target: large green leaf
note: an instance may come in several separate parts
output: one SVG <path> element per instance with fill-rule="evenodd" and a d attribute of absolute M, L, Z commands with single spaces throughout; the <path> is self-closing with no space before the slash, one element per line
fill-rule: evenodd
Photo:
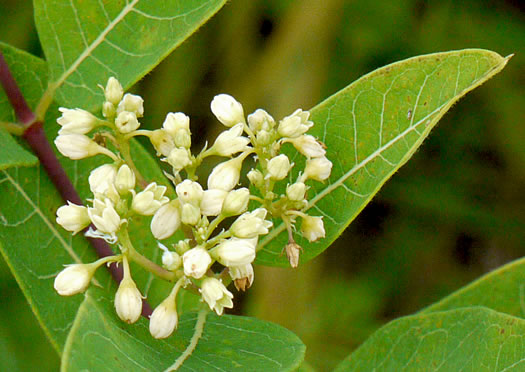
<path fill-rule="evenodd" d="M 315 183 L 309 192 L 310 200 L 307 209 L 309 214 L 323 216 L 327 237 L 311 244 L 296 233 L 295 238 L 304 249 L 300 261 L 306 262 L 319 254 L 333 242 L 379 190 L 389 177 L 411 157 L 437 122 L 452 105 L 468 92 L 477 87 L 503 69 L 508 60 L 491 51 L 471 49 L 467 50 L 433 54 L 413 58 L 386 66 L 366 75 L 312 109 L 310 118 L 316 123 L 312 131 L 327 147 L 327 156 L 333 163 L 332 174 L 325 184 Z M 286 257 L 280 253 L 287 242 L 287 234 L 282 223 L 277 222 L 274 230 L 261 240 L 257 260 L 259 264 L 275 266 L 289 266 Z M 300 157 L 292 157 L 295 163 L 294 172 L 289 179 L 292 183 L 305 162 Z"/>
<path fill-rule="evenodd" d="M 143 319 L 131 327 L 123 323 L 116 317 L 111 299 L 100 290 L 94 288 L 88 292 L 75 320 L 62 357 L 62 371 L 77 371 L 82 370 L 99 371 L 103 370 L 162 371 L 175 364 L 188 347 L 193 336 L 198 316 L 194 313 L 188 313 L 181 317 L 177 331 L 167 340 L 155 340 L 149 334 L 147 321 Z M 180 370 L 223 370 L 227 371 L 239 370 L 282 371 L 294 369 L 300 364 L 304 356 L 305 346 L 293 333 L 277 325 L 252 318 L 225 315 L 220 317 L 208 312 L 204 319 L 203 333 L 198 341 L 195 349 L 187 359 L 181 358 L 182 364 Z"/>
<path fill-rule="evenodd" d="M 0 171 L 12 167 L 33 166 L 38 163 L 38 159 L 33 155 L 20 146 L 11 136 L 7 131 L 0 129 Z"/>
<path fill-rule="evenodd" d="M 96 85 L 104 84 L 111 75 L 117 77 L 127 88 L 147 73 L 178 45 L 224 5 L 225 0 L 156 0 L 102 1 L 58 0 L 36 0 L 34 4 L 35 10 L 35 19 L 41 43 L 49 65 L 50 74 L 49 83 L 41 110 L 46 109 L 46 102 L 54 97 L 62 105 L 69 107 L 81 107 L 91 111 L 102 103 L 102 91 Z"/>
<path fill-rule="evenodd" d="M 525 318 L 525 258 L 522 258 L 499 268 L 487 274 L 436 303 L 424 309 L 421 313 L 427 313 L 464 307 L 477 306 L 484 306 L 500 312 L 509 314 L 521 318 Z"/>
<path fill-rule="evenodd" d="M 525 320 L 514 317 L 481 307 L 475 307 L 413 316 L 396 320 L 386 325 L 375 333 L 347 359 L 335 371 L 497 371 L 523 371 L 525 367 Z"/>

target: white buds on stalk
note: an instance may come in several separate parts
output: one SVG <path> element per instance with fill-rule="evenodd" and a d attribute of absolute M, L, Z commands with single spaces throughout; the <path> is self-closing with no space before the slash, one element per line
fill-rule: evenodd
<path fill-rule="evenodd" d="M 213 310 L 219 315 L 222 315 L 224 308 L 232 308 L 233 306 L 232 297 L 233 299 L 233 294 L 227 290 L 220 280 L 213 278 L 205 278 L 202 282 L 200 291 L 204 300 L 209 306 Z"/>
<path fill-rule="evenodd" d="M 302 218 L 301 232 L 311 243 L 321 238 L 325 238 L 325 231 L 323 222 L 321 217 L 315 217 L 304 215 Z"/>
<path fill-rule="evenodd" d="M 318 181 L 323 181 L 327 179 L 330 175 L 332 167 L 332 163 L 325 157 L 319 158 L 307 159 L 305 170 L 304 171 L 303 178 L 308 179 L 312 179 Z"/>
<path fill-rule="evenodd" d="M 229 266 L 229 272 L 231 277 L 234 281 L 234 284 L 237 290 L 244 291 L 251 287 L 254 279 L 254 272 L 253 267 L 250 263 L 245 265 L 237 266 Z"/>
<path fill-rule="evenodd" d="M 242 165 L 243 158 L 242 155 L 237 157 L 221 163 L 216 166 L 215 167 L 208 178 L 208 189 L 220 189 L 226 191 L 230 191 L 238 184 L 240 176 L 240 172 Z"/>
<path fill-rule="evenodd" d="M 263 185 L 264 181 L 264 177 L 260 171 L 255 169 L 251 169 L 247 174 L 247 177 L 249 180 L 254 186 L 259 188 Z"/>
<path fill-rule="evenodd" d="M 160 154 L 164 156 L 168 156 L 175 147 L 175 143 L 172 136 L 164 129 L 159 129 L 152 131 L 149 138 L 156 151 L 158 155 Z"/>
<path fill-rule="evenodd" d="M 121 223 L 121 219 L 119 215 L 116 211 L 113 204 L 109 198 L 106 198 L 103 200 L 96 198 L 93 201 L 93 207 L 88 207 L 88 214 L 91 220 L 97 229 L 102 232 L 108 234 L 112 234 L 116 232 L 119 228 Z"/>
<path fill-rule="evenodd" d="M 223 190 L 217 189 L 212 189 L 204 191 L 203 196 L 200 207 L 202 215 L 207 216 L 216 216 L 220 214 L 223 208 L 224 201 L 228 194 L 228 192 Z"/>
<path fill-rule="evenodd" d="M 213 251 L 213 257 L 223 265 L 228 267 L 233 266 L 240 266 L 250 264 L 255 258 L 255 246 L 253 243 L 253 239 L 247 239 L 231 238 L 220 243 Z"/>
<path fill-rule="evenodd" d="M 201 216 L 201 212 L 200 208 L 192 204 L 186 203 L 182 205 L 181 212 L 181 222 L 187 225 L 196 225 L 199 223 Z"/>
<path fill-rule="evenodd" d="M 156 239 L 161 240 L 166 239 L 173 235 L 180 226 L 181 220 L 180 206 L 178 200 L 173 200 L 165 204 L 156 211 L 152 219 L 150 227 L 153 235 Z"/>
<path fill-rule="evenodd" d="M 308 121 L 309 116 L 309 112 L 297 109 L 294 113 L 288 116 L 281 120 L 279 124 L 278 129 L 279 134 L 283 137 L 294 138 L 299 136 L 303 134 L 309 130 L 313 126 L 313 122 Z"/>
<path fill-rule="evenodd" d="M 105 194 L 108 189 L 115 181 L 117 173 L 117 167 L 113 164 L 104 164 L 91 171 L 88 180 L 91 192 L 95 194 Z"/>
<path fill-rule="evenodd" d="M 172 271 L 176 270 L 181 266 L 182 262 L 182 258 L 176 252 L 166 251 L 165 251 L 162 256 L 162 263 L 164 267 L 168 270 Z"/>
<path fill-rule="evenodd" d="M 324 149 L 322 144 L 318 141 L 313 136 L 309 135 L 302 135 L 298 137 L 290 140 L 293 145 L 300 153 L 309 158 L 313 158 L 324 157 L 326 153 L 325 149 Z"/>
<path fill-rule="evenodd" d="M 183 113 L 179 112 L 177 113 L 168 113 L 164 122 L 162 126 L 170 135 L 175 136 L 178 130 L 182 130 L 186 132 L 190 136 L 190 129 L 189 124 L 191 119 Z"/>
<path fill-rule="evenodd" d="M 96 155 L 102 153 L 108 155 L 109 150 L 99 145 L 88 137 L 82 134 L 59 134 L 54 142 L 57 148 L 61 154 L 73 160 L 77 160 Z"/>
<path fill-rule="evenodd" d="M 178 323 L 178 316 L 176 308 L 175 294 L 170 294 L 160 305 L 156 307 L 150 317 L 149 329 L 152 336 L 157 339 L 161 339 L 169 337 L 177 327 Z"/>
<path fill-rule="evenodd" d="M 250 141 L 248 138 L 242 136 L 244 124 L 240 123 L 235 125 L 228 130 L 221 133 L 216 139 L 214 145 L 209 149 L 214 153 L 221 156 L 229 156 L 246 150 Z"/>
<path fill-rule="evenodd" d="M 179 171 L 183 169 L 192 163 L 190 151 L 187 148 L 181 147 L 179 148 L 175 148 L 171 150 L 166 160 L 174 169 L 174 170 Z"/>
<path fill-rule="evenodd" d="M 287 156 L 282 154 L 271 159 L 268 163 L 268 172 L 270 179 L 275 180 L 281 180 L 285 178 L 290 170 L 292 165 L 291 165 L 289 160 Z"/>
<path fill-rule="evenodd" d="M 198 246 L 187 251 L 182 257 L 184 270 L 185 275 L 198 279 L 202 277 L 205 274 L 212 262 L 212 260 L 207 250 L 199 246 Z"/>
<path fill-rule="evenodd" d="M 134 131 L 140 127 L 140 124 L 137 118 L 137 115 L 133 112 L 123 111 L 118 114 L 115 120 L 115 124 L 117 128 L 120 132 L 125 134 L 130 133 Z"/>
<path fill-rule="evenodd" d="M 226 196 L 223 203 L 222 208 L 222 213 L 229 216 L 238 215 L 245 212 L 247 210 L 249 201 L 250 193 L 247 188 L 241 188 L 239 189 L 230 191 Z"/>
<path fill-rule="evenodd" d="M 54 287 L 60 296 L 69 296 L 84 292 L 87 288 L 98 266 L 91 264 L 73 264 L 68 266 L 57 275 L 54 282 Z"/>
<path fill-rule="evenodd" d="M 57 215 L 56 222 L 64 228 L 65 230 L 73 232 L 75 234 L 87 227 L 91 222 L 86 206 L 77 205 L 68 201 L 68 205 L 61 206 L 56 213 Z"/>
<path fill-rule="evenodd" d="M 258 236 L 258 235 L 267 234 L 269 229 L 273 224 L 272 222 L 265 220 L 267 212 L 265 208 L 259 208 L 251 212 L 247 212 L 238 217 L 236 221 L 231 225 L 230 230 L 235 237 L 242 238 L 254 238 Z"/>
<path fill-rule="evenodd" d="M 182 182 L 176 186 L 176 192 L 179 199 L 181 203 L 189 203 L 199 207 L 201 201 L 203 197 L 203 190 L 200 184 L 196 182 L 187 179 Z"/>
<path fill-rule="evenodd" d="M 135 188 L 136 179 L 134 173 L 128 165 L 124 164 L 124 165 L 120 166 L 115 179 L 115 186 L 118 192 L 123 195 L 129 192 Z"/>
<path fill-rule="evenodd" d="M 215 96 L 211 103 L 211 109 L 213 113 L 222 124 L 228 127 L 231 127 L 239 123 L 243 123 L 245 122 L 243 109 L 242 105 L 231 96 L 226 94 L 220 94 Z"/>
<path fill-rule="evenodd" d="M 113 105 L 117 106 L 122 99 L 124 91 L 120 83 L 116 78 L 112 77 L 111 76 L 108 80 L 106 87 L 104 90 L 105 97 L 106 101 L 107 101 Z"/>
<path fill-rule="evenodd" d="M 247 116 L 249 128 L 256 133 L 262 130 L 269 131 L 275 127 L 275 121 L 272 116 L 268 114 L 264 109 L 258 109 L 253 113 Z"/>
<path fill-rule="evenodd" d="M 93 129 L 99 124 L 99 120 L 95 116 L 88 112 L 84 110 L 80 109 L 69 109 L 61 107 L 60 106 L 59 111 L 63 114 L 57 119 L 57 123 L 61 126 L 61 128 L 58 133 L 61 134 L 85 134 L 89 132 Z"/>
<path fill-rule="evenodd" d="M 142 309 L 142 296 L 135 283 L 130 277 L 125 275 L 120 283 L 115 296 L 115 309 L 120 319 L 128 323 L 134 323 L 139 319 Z"/>
<path fill-rule="evenodd" d="M 166 186 L 158 186 L 155 182 L 151 182 L 145 189 L 134 196 L 132 202 L 132 209 L 136 212 L 143 215 L 152 215 L 163 205 L 169 201 L 169 198 L 163 195 L 166 191 Z"/>
<path fill-rule="evenodd" d="M 142 117 L 144 113 L 143 100 L 140 96 L 128 93 L 126 93 L 118 105 L 117 110 L 118 115 L 123 112 L 128 112 L 133 113 L 137 117 Z"/>

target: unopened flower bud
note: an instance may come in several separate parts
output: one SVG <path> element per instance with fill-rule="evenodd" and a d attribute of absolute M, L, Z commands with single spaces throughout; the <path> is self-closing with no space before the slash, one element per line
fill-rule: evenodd
<path fill-rule="evenodd" d="M 267 213 L 266 209 L 262 208 L 258 208 L 251 212 L 247 212 L 238 217 L 235 221 L 230 228 L 233 235 L 239 238 L 254 238 L 262 234 L 267 234 L 269 229 L 273 224 L 272 222 L 265 219 Z"/>
<path fill-rule="evenodd" d="M 185 131 L 190 135 L 190 129 L 189 124 L 191 119 L 183 113 L 179 112 L 177 113 L 168 113 L 164 122 L 162 126 L 167 132 L 174 136 L 177 131 L 181 129 Z"/>
<path fill-rule="evenodd" d="M 255 259 L 255 247 L 253 243 L 253 239 L 248 239 L 230 238 L 220 243 L 212 252 L 214 258 L 223 265 L 228 267 L 233 266 L 239 266 L 249 264 Z"/>
<path fill-rule="evenodd" d="M 88 180 L 91 192 L 101 194 L 105 194 L 108 189 L 115 181 L 117 173 L 117 167 L 113 164 L 104 164 L 91 171 Z"/>
<path fill-rule="evenodd" d="M 248 138 L 242 136 L 244 124 L 240 123 L 235 125 L 228 130 L 221 133 L 216 139 L 214 144 L 211 149 L 215 154 L 222 156 L 230 156 L 233 154 L 244 151 L 248 148 L 247 144 L 248 145 L 250 141 Z"/>
<path fill-rule="evenodd" d="M 173 138 L 174 142 L 177 147 L 181 147 L 189 149 L 191 146 L 191 137 L 189 132 L 185 130 L 181 129 L 178 129 L 173 136 Z"/>
<path fill-rule="evenodd" d="M 251 264 L 245 264 L 247 265 L 235 266 L 229 266 L 229 272 L 231 277 L 234 281 L 234 284 L 237 290 L 244 291 L 251 287 L 254 279 L 254 273 L 253 268 Z"/>
<path fill-rule="evenodd" d="M 175 252 L 169 251 L 165 251 L 162 256 L 162 263 L 164 267 L 168 270 L 173 271 L 177 270 L 181 265 L 182 263 L 182 259 L 180 255 Z"/>
<path fill-rule="evenodd" d="M 323 181 L 327 179 L 330 175 L 332 167 L 332 163 L 325 157 L 319 158 L 307 159 L 305 170 L 303 176 L 304 179 L 311 179 L 319 181 Z"/>
<path fill-rule="evenodd" d="M 263 146 L 265 146 L 271 143 L 272 141 L 272 133 L 268 131 L 264 130 L 260 130 L 262 131 L 257 132 L 256 138 L 257 140 L 257 144 Z"/>
<path fill-rule="evenodd" d="M 119 228 L 122 220 L 114 208 L 113 204 L 109 198 L 105 198 L 105 200 L 101 200 L 96 197 L 93 202 L 93 207 L 88 207 L 88 214 L 91 220 L 95 226 L 98 230 L 104 233 L 111 234 L 116 232 Z"/>
<path fill-rule="evenodd" d="M 57 123 L 61 126 L 61 128 L 58 133 L 61 134 L 85 134 L 92 130 L 98 125 L 100 121 L 95 116 L 88 112 L 84 110 L 80 109 L 69 109 L 61 107 L 60 106 L 59 111 L 63 114 L 57 119 Z"/>
<path fill-rule="evenodd" d="M 131 191 L 135 188 L 136 179 L 134 173 L 127 164 L 123 164 L 125 165 L 120 166 L 115 179 L 115 186 L 117 190 L 120 194 L 124 194 Z"/>
<path fill-rule="evenodd" d="M 294 138 L 290 141 L 297 150 L 302 154 L 307 157 L 312 158 L 324 157 L 326 153 L 325 149 L 324 149 L 322 144 L 318 141 L 313 136 L 309 135 L 301 135 L 301 136 Z"/>
<path fill-rule="evenodd" d="M 179 199 L 183 203 L 189 203 L 199 207 L 201 201 L 203 197 L 203 190 L 200 184 L 197 182 L 187 179 L 180 183 L 176 187 L 176 192 Z"/>
<path fill-rule="evenodd" d="M 176 250 L 179 255 L 182 255 L 187 252 L 191 248 L 189 244 L 189 239 L 185 239 L 183 240 L 179 240 L 174 246 Z"/>
<path fill-rule="evenodd" d="M 115 309 L 120 319 L 130 324 L 136 322 L 140 317 L 142 309 L 142 296 L 135 283 L 131 278 L 125 276 L 120 283 L 115 296 Z"/>
<path fill-rule="evenodd" d="M 99 145 L 88 137 L 81 134 L 61 134 L 55 139 L 54 143 L 61 154 L 71 159 L 76 160 L 96 155 L 100 153 L 108 154 L 109 150 Z"/>
<path fill-rule="evenodd" d="M 212 260 L 207 250 L 199 246 L 198 246 L 187 251 L 182 257 L 184 270 L 185 275 L 197 279 L 201 278 L 205 274 L 212 262 Z"/>
<path fill-rule="evenodd" d="M 118 105 L 121 100 L 123 96 L 124 91 L 120 83 L 116 78 L 112 77 L 111 76 L 108 80 L 106 87 L 104 90 L 105 98 L 106 100 L 114 105 Z"/>
<path fill-rule="evenodd" d="M 303 182 L 298 182 L 287 186 L 286 190 L 286 194 L 289 200 L 294 201 L 301 201 L 305 200 L 306 186 Z"/>
<path fill-rule="evenodd" d="M 118 105 L 117 109 L 117 113 L 121 113 L 126 111 L 133 113 L 138 117 L 142 117 L 144 112 L 143 104 L 143 100 L 140 96 L 128 93 L 126 93 L 123 98 Z"/>
<path fill-rule="evenodd" d="M 74 204 L 68 201 L 68 205 L 61 206 L 56 212 L 57 216 L 56 220 L 65 230 L 70 231 L 74 234 L 82 230 L 86 227 L 91 223 L 86 207 Z"/>
<path fill-rule="evenodd" d="M 169 201 L 169 198 L 163 195 L 166 191 L 166 186 L 159 186 L 154 182 L 152 182 L 141 192 L 135 195 L 134 196 L 132 202 L 132 209 L 136 212 L 143 215 L 152 215 L 163 205 Z"/>
<path fill-rule="evenodd" d="M 177 171 L 181 170 L 192 163 L 190 151 L 186 148 L 181 147 L 179 148 L 175 148 L 171 150 L 167 158 L 168 163 Z"/>
<path fill-rule="evenodd" d="M 217 189 L 212 189 L 204 191 L 203 196 L 200 207 L 201 209 L 201 213 L 205 216 L 216 216 L 220 214 L 222 210 L 224 200 L 228 194 L 228 192 L 223 190 Z"/>
<path fill-rule="evenodd" d="M 114 117 L 116 114 L 116 110 L 115 105 L 110 102 L 107 102 L 107 101 L 103 103 L 102 108 L 102 113 L 105 118 L 114 118 Z"/>
<path fill-rule="evenodd" d="M 302 247 L 300 247 L 297 243 L 293 242 L 289 242 L 286 246 L 285 249 L 288 260 L 292 268 L 294 268 L 298 267 L 299 261 L 300 252 L 302 251 Z"/>
<path fill-rule="evenodd" d="M 135 113 L 127 111 L 124 111 L 119 113 L 115 120 L 115 124 L 117 128 L 120 132 L 125 134 L 130 133 L 134 131 L 139 128 L 140 124 Z"/>
<path fill-rule="evenodd" d="M 213 113 L 222 124 L 228 127 L 231 127 L 239 123 L 243 123 L 245 122 L 243 109 L 242 105 L 231 96 L 226 94 L 220 94 L 215 96 L 211 103 L 211 109 Z"/>
<path fill-rule="evenodd" d="M 54 287 L 60 296 L 70 296 L 75 294 L 84 292 L 87 288 L 97 268 L 97 265 L 87 264 L 73 264 L 68 266 L 57 275 L 54 282 Z"/>
<path fill-rule="evenodd" d="M 169 156 L 170 152 L 175 148 L 175 144 L 173 139 L 171 135 L 164 129 L 158 129 L 151 132 L 151 134 L 149 138 L 157 153 L 157 154 L 161 154 L 165 156 Z"/>
<path fill-rule="evenodd" d="M 259 188 L 263 185 L 264 181 L 264 180 L 263 176 L 261 172 L 255 169 L 253 169 L 248 172 L 247 177 L 251 183 L 255 186 Z"/>
<path fill-rule="evenodd" d="M 306 215 L 302 217 L 301 231 L 302 235 L 307 238 L 311 243 L 321 238 L 325 238 L 325 231 L 323 222 L 321 217 L 314 217 Z"/>
<path fill-rule="evenodd" d="M 153 312 L 150 317 L 149 329 L 152 336 L 157 339 L 161 339 L 169 337 L 173 332 L 177 326 L 178 322 L 178 315 L 176 309 L 175 294 L 170 294 Z"/>
<path fill-rule="evenodd" d="M 281 180 L 285 178 L 291 168 L 290 162 L 287 156 L 282 154 L 271 159 L 268 163 L 268 172 L 271 179 L 276 180 Z"/>
<path fill-rule="evenodd" d="M 278 127 L 278 131 L 281 136 L 285 137 L 294 138 L 299 136 L 303 134 L 310 129 L 313 125 L 313 121 L 308 121 L 309 115 L 309 111 L 302 111 L 301 109 L 297 109 L 292 115 L 288 116 L 281 120 Z"/>
<path fill-rule="evenodd" d="M 181 210 L 181 219 L 184 224 L 191 225 L 197 225 L 200 220 L 201 216 L 201 213 L 200 208 L 192 204 L 186 203 L 182 205 Z"/>
<path fill-rule="evenodd" d="M 275 125 L 275 121 L 265 110 L 261 109 L 257 109 L 253 114 L 248 115 L 248 124 L 251 130 L 257 133 L 262 130 L 266 131 L 270 131 Z"/>
<path fill-rule="evenodd" d="M 202 282 L 200 291 L 204 300 L 209 306 L 213 310 L 219 315 L 222 315 L 224 308 L 232 308 L 233 306 L 232 297 L 233 299 L 233 294 L 227 290 L 220 280 L 213 278 L 205 278 Z"/>
<path fill-rule="evenodd" d="M 230 191 L 225 198 L 222 208 L 222 212 L 226 215 L 238 215 L 245 212 L 247 210 L 250 194 L 249 190 L 246 188 L 242 188 Z"/>
<path fill-rule="evenodd" d="M 208 178 L 208 189 L 220 189 L 226 191 L 230 191 L 238 184 L 240 176 L 240 172 L 242 165 L 243 158 L 242 155 L 237 157 L 221 163 L 216 166 L 215 167 Z"/>
<path fill-rule="evenodd" d="M 181 214 L 179 208 L 179 202 L 176 200 L 172 200 L 172 201 L 164 205 L 157 210 L 152 219 L 150 227 L 153 235 L 156 239 L 161 240 L 166 239 L 174 234 L 175 231 L 180 227 L 181 219 Z"/>

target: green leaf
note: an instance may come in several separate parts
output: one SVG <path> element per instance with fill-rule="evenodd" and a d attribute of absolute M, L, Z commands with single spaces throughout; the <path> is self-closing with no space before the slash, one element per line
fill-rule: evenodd
<path fill-rule="evenodd" d="M 525 321 L 514 317 L 481 307 L 475 307 L 406 317 L 393 321 L 376 332 L 360 347 L 335 369 L 337 371 L 495 371 L 522 371 L 525 367 Z"/>
<path fill-rule="evenodd" d="M 117 77 L 126 88 L 146 74 L 177 46 L 223 6 L 226 0 L 154 0 L 104 1 L 38 0 L 34 2 L 36 24 L 41 42 L 50 70 L 49 86 L 43 99 L 43 106 L 54 98 L 62 105 L 69 107 L 79 107 L 91 111 L 99 106 L 103 100 L 102 90 L 96 85 L 104 84 L 111 75 Z"/>
<path fill-rule="evenodd" d="M 522 258 L 499 268 L 487 274 L 436 303 L 424 309 L 421 313 L 428 313 L 464 307 L 478 306 L 482 306 L 518 317 L 525 318 L 525 258 Z"/>
<path fill-rule="evenodd" d="M 311 132 L 327 145 L 327 158 L 333 162 L 332 174 L 324 184 L 313 182 L 309 195 L 308 214 L 323 217 L 327 237 L 311 244 L 296 232 L 295 239 L 304 249 L 300 259 L 303 263 L 318 255 L 330 245 L 359 213 L 397 169 L 407 162 L 445 112 L 466 93 L 482 84 L 504 68 L 508 60 L 491 51 L 471 49 L 467 50 L 426 55 L 395 63 L 379 69 L 363 77 L 318 105 L 311 110 L 311 118 L 315 124 Z M 281 253 L 288 240 L 286 230 L 281 221 L 274 221 L 276 225 L 273 231 L 260 241 L 256 263 L 273 266 L 289 266 L 286 257 Z M 289 179 L 293 183 L 298 172 L 304 168 L 304 160 L 298 156 L 291 155 L 295 172 Z"/>
<path fill-rule="evenodd" d="M 89 290 L 74 322 L 62 359 L 62 371 L 94 370 L 162 371 L 175 364 L 188 347 L 193 336 L 198 316 L 194 313 L 188 313 L 181 317 L 177 331 L 167 340 L 154 340 L 149 333 L 147 320 L 142 319 L 132 326 L 126 325 L 117 318 L 110 298 L 99 289 L 94 288 Z M 204 326 L 202 335 L 188 358 L 179 361 L 185 369 L 199 371 L 212 369 L 229 371 L 236 370 L 284 371 L 296 368 L 301 362 L 304 356 L 305 346 L 293 333 L 277 325 L 252 318 L 224 315 L 220 317 L 212 313 L 203 313 Z"/>
<path fill-rule="evenodd" d="M 20 146 L 11 136 L 9 133 L 4 130 L 0 130 L 0 170 L 3 170 L 12 167 L 34 166 L 38 163 L 38 159 L 33 155 Z"/>

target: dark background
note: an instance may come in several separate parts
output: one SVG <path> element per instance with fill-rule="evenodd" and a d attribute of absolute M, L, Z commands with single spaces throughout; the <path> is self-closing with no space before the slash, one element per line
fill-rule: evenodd
<path fill-rule="evenodd" d="M 300 107 L 307 109 L 366 73 L 383 65 L 420 54 L 466 48 L 487 48 L 504 55 L 516 54 L 502 73 L 464 98 L 441 121 L 411 160 L 392 178 L 332 247 L 311 262 L 295 270 L 257 267 L 255 284 L 245 297 L 238 296 L 235 312 L 274 321 L 296 332 L 307 345 L 307 362 L 322 371 L 332 368 L 376 329 L 393 318 L 414 313 L 494 268 L 523 255 L 525 251 L 525 189 L 524 64 L 525 28 L 523 6 L 517 1 L 446 1 L 290 0 L 232 0 L 216 16 L 133 88 L 145 98 L 144 126 L 159 127 L 168 111 L 183 111 L 191 117 L 196 148 L 200 148 L 207 137 L 214 137 L 220 128 L 209 112 L 209 103 L 215 94 L 224 92 L 234 95 L 244 106 L 247 114 L 262 106 L 277 119 Z M 0 265 L 0 367 L 3 371 L 58 370 L 58 357 L 46 339 L 4 261 Z M 32 17 L 32 6 L 29 1 L 3 0 L 0 4 L 0 39 L 42 57 Z"/>

